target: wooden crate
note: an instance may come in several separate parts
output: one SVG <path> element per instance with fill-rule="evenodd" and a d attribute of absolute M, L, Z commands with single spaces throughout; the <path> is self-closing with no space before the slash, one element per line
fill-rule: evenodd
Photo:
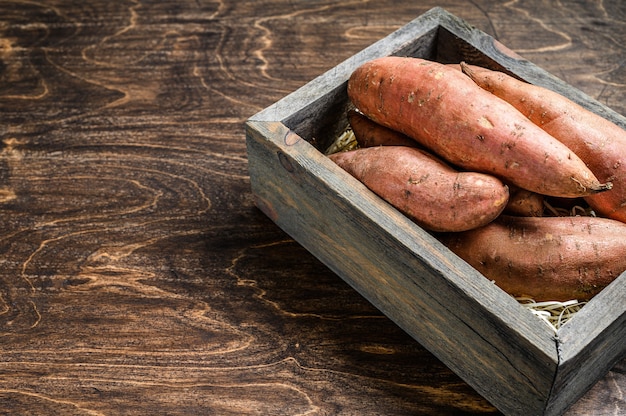
<path fill-rule="evenodd" d="M 464 61 L 505 71 L 529 82 L 551 88 L 624 127 L 626 119 L 512 52 L 491 37 L 440 8 L 435 8 L 357 54 L 249 119 L 246 128 L 251 184 L 258 207 L 278 225 L 462 378 L 502 412 L 509 415 L 558 415 L 577 400 L 626 353 L 626 272 L 581 309 L 566 325 L 555 331 L 428 234 L 333 163 L 322 152 L 347 126 L 346 113 L 350 106 L 346 92 L 346 80 L 357 66 L 374 58 L 390 55 L 414 56 L 446 63 Z"/>

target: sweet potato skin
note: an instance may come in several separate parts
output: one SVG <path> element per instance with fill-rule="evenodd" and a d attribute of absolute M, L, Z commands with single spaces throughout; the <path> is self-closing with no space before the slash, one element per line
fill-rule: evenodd
<path fill-rule="evenodd" d="M 497 220 L 481 228 L 465 232 L 439 235 L 440 241 L 502 289 L 513 296 L 529 296 L 538 301 L 565 301 L 573 299 L 588 300 L 604 288 L 626 269 L 626 224 L 615 220 L 597 217 L 517 217 L 501 215 Z"/>
<path fill-rule="evenodd" d="M 568 147 L 582 159 L 601 182 L 612 182 L 612 190 L 585 197 L 586 201 L 599 215 L 626 222 L 626 131 L 608 120 L 586 109 L 554 91 L 538 86 L 526 83 L 504 73 L 462 63 L 461 66 L 464 72 L 481 87 L 510 103 L 533 122 Z"/>
<path fill-rule="evenodd" d="M 537 193 L 516 187 L 510 186 L 510 195 L 509 200 L 505 208 L 504 213 L 509 215 L 526 216 L 536 216 L 538 217 L 543 216 L 544 210 L 544 196 Z"/>
<path fill-rule="evenodd" d="M 425 229 L 432 231 L 463 231 L 482 226 L 496 218 L 503 210 L 508 200 L 508 187 L 498 179 L 490 175 L 470 172 L 459 172 L 434 156 L 420 149 L 403 146 L 378 146 L 337 153 L 328 156 L 332 160 L 378 195 Z"/>
<path fill-rule="evenodd" d="M 362 114 L 354 110 L 350 110 L 347 115 L 349 123 L 355 136 L 357 142 L 360 147 L 369 147 L 387 145 L 394 145 L 416 147 L 418 142 L 401 133 L 383 126 L 371 120 Z"/>
<path fill-rule="evenodd" d="M 348 82 L 348 95 L 356 107 L 372 120 L 407 135 L 449 163 L 467 170 L 493 174 L 522 188 L 546 195 L 570 197 L 582 196 L 604 189 L 597 179 L 579 158 L 568 148 L 528 120 L 509 104 L 480 88 L 459 70 L 438 63 L 417 58 L 385 57 L 367 62 L 354 72 Z"/>

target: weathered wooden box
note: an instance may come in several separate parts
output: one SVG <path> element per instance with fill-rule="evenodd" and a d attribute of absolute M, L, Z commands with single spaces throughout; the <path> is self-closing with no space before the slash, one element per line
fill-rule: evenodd
<path fill-rule="evenodd" d="M 421 57 L 446 63 L 463 61 L 507 71 L 529 82 L 552 88 L 624 127 L 626 119 L 513 53 L 489 36 L 439 8 L 435 8 L 337 66 L 249 119 L 246 128 L 251 183 L 258 207 L 277 224 L 467 382 L 502 412 L 509 415 L 558 415 L 576 401 L 623 356 L 626 350 L 626 273 L 622 275 L 581 309 L 566 325 L 555 331 L 421 229 L 334 164 L 322 152 L 347 125 L 346 114 L 349 104 L 346 93 L 346 82 L 353 69 L 368 60 L 385 55 L 399 55 Z"/>

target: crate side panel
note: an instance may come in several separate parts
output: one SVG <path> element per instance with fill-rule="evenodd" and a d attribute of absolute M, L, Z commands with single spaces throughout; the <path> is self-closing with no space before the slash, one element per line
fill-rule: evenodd
<path fill-rule="evenodd" d="M 251 180 L 258 206 L 286 232 L 340 276 L 386 315 L 435 355 L 499 409 L 508 414 L 541 414 L 546 404 L 556 366 L 556 348 L 549 342 L 539 346 L 525 338 L 476 300 L 480 289 L 488 298 L 480 301 L 487 303 L 511 300 L 485 280 L 475 288 L 470 278 L 462 282 L 450 282 L 449 275 L 472 274 L 465 263 L 452 261 L 439 254 L 435 240 L 381 200 L 302 140 L 288 147 L 289 133 L 280 129 L 280 123 L 248 124 L 248 148 Z M 536 319 L 537 333 L 547 329 Z M 335 169 L 322 167 L 321 157 Z M 275 141 L 265 139 L 268 135 L 277 137 Z M 475 272 L 473 279 L 485 279 Z"/>
<path fill-rule="evenodd" d="M 346 115 L 349 109 L 353 108 L 347 97 L 346 83 L 344 83 L 326 93 L 320 96 L 320 98 L 310 104 L 300 103 L 302 109 L 293 113 L 292 115 L 282 122 L 297 134 L 304 138 L 320 151 L 324 152 L 348 126 L 348 121 Z"/>
<path fill-rule="evenodd" d="M 558 415 L 574 403 L 615 365 L 620 360 L 626 356 L 626 297 L 626 273 L 623 273 L 619 278 L 597 295 L 568 322 L 559 332 L 560 348 L 560 362 L 548 406 L 548 415 Z"/>

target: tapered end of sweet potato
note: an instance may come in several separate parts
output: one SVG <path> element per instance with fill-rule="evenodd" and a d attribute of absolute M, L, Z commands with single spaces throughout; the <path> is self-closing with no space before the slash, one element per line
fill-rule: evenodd
<path fill-rule="evenodd" d="M 609 190 L 613 188 L 613 186 L 612 182 L 608 182 L 604 184 L 600 183 L 596 186 L 590 187 L 589 189 L 591 192 L 591 194 L 595 194 Z"/>
<path fill-rule="evenodd" d="M 482 70 L 483 68 L 467 64 L 466 62 L 462 61 L 459 65 L 461 72 L 462 72 L 470 78 L 476 82 L 478 74 L 475 72 L 478 70 Z"/>

